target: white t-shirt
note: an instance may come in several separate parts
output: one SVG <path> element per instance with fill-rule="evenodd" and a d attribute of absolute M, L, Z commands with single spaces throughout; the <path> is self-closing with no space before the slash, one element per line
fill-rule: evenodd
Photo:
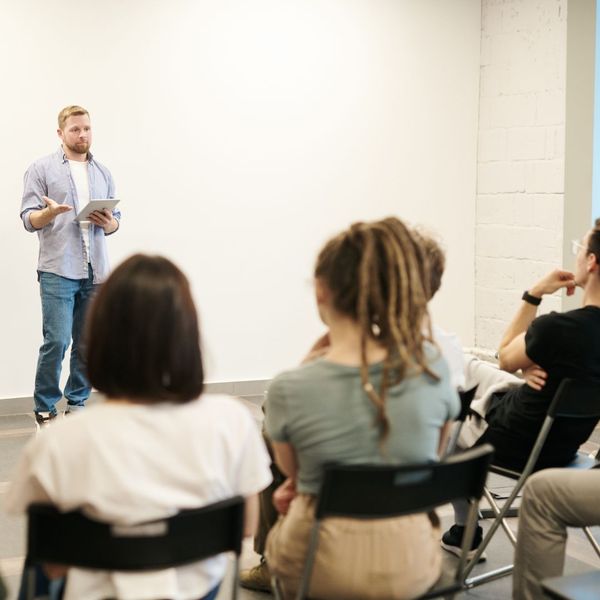
<path fill-rule="evenodd" d="M 41 432 L 26 446 L 7 494 L 5 506 L 10 513 L 22 513 L 31 502 L 49 500 L 64 511 L 80 508 L 91 517 L 117 524 L 133 524 L 164 517 L 183 509 L 200 507 L 235 495 L 250 496 L 264 489 L 271 481 L 270 460 L 256 424 L 246 407 L 238 400 L 222 395 L 207 394 L 187 404 L 142 405 L 111 402 L 102 403 L 60 420 Z M 70 568 L 64 600 L 116 598 L 120 600 L 195 599 L 202 597 L 223 578 L 227 557 L 223 555 L 190 565 L 140 574 Z"/>
<path fill-rule="evenodd" d="M 450 371 L 451 383 L 455 389 L 463 389 L 465 384 L 464 363 L 464 355 L 462 345 L 457 335 L 452 333 L 447 332 L 433 324 L 432 329 L 433 337 L 448 365 Z"/>
<path fill-rule="evenodd" d="M 88 174 L 88 165 L 87 161 L 77 161 L 69 160 L 71 173 L 75 186 L 79 205 L 79 209 L 83 208 L 88 202 L 90 198 Z M 82 233 L 87 262 L 90 262 L 89 241 L 89 222 L 79 222 Z"/>

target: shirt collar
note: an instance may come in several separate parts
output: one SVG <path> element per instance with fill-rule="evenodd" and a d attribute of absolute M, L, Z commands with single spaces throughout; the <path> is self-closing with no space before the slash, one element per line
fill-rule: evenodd
<path fill-rule="evenodd" d="M 67 162 L 68 162 L 68 158 L 67 158 L 65 153 L 64 152 L 62 145 L 60 145 L 57 154 L 60 158 L 63 164 Z M 88 164 L 93 162 L 93 157 L 92 153 L 88 150 L 87 156 L 87 160 Z"/>

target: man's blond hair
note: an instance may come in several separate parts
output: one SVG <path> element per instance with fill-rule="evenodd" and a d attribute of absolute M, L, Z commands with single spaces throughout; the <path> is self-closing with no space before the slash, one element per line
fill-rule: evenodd
<path fill-rule="evenodd" d="M 84 108 L 80 106 L 76 105 L 72 105 L 66 107 L 61 110 L 58 116 L 58 125 L 61 130 L 63 130 L 65 126 L 68 117 L 73 116 L 87 115 L 89 117 L 88 111 Z"/>

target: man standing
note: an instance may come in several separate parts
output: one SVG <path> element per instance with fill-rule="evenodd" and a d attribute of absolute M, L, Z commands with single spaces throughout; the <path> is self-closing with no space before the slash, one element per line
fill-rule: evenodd
<path fill-rule="evenodd" d="M 91 213 L 88 223 L 79 223 L 74 216 L 91 199 L 114 198 L 114 182 L 108 169 L 96 161 L 89 151 L 92 135 L 88 110 L 78 106 L 68 106 L 58 114 L 58 134 L 62 145 L 55 153 L 38 160 L 31 165 L 24 176 L 24 190 L 20 215 L 27 232 L 37 232 L 40 245 L 37 271 L 42 305 L 43 343 L 39 350 L 34 392 L 34 411 L 38 426 L 46 425 L 57 415 L 56 404 L 61 398 L 60 379 L 62 363 L 66 351 L 72 340 L 69 378 L 63 391 L 69 405 L 67 412 L 82 408 L 91 391 L 85 372 L 81 351 L 83 327 L 86 306 L 98 284 L 107 277 L 109 268 L 105 237 L 119 228 L 120 212 L 104 210 Z"/>

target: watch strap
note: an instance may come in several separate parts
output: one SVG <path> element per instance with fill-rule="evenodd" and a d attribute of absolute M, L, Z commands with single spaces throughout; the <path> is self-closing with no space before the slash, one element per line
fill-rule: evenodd
<path fill-rule="evenodd" d="M 539 306 L 541 304 L 542 298 L 534 296 L 530 294 L 529 293 L 527 289 L 523 294 L 522 296 L 522 300 L 530 304 L 535 306 Z"/>

